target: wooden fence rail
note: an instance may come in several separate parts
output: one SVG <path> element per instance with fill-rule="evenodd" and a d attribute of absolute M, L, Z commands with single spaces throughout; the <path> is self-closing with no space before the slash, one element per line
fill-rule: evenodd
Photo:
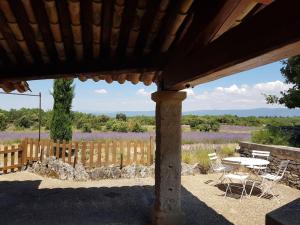
<path fill-rule="evenodd" d="M 27 139 L 23 140 L 21 145 L 25 153 L 24 160 L 29 162 L 41 160 L 42 162 L 46 157 L 53 156 L 60 158 L 65 162 L 75 166 L 76 162 L 80 161 L 85 167 L 90 168 L 111 165 L 111 164 L 123 166 L 133 163 L 148 165 L 153 164 L 153 145 L 151 137 L 148 141 L 139 140 L 135 141 L 107 140 L 92 142 L 83 142 L 71 141 L 73 142 L 60 141 L 54 142 L 50 140 L 43 140 L 39 141 L 34 139 Z"/>
<path fill-rule="evenodd" d="M 10 146 L 1 146 L 0 149 L 0 172 L 6 173 L 11 172 L 18 171 L 16 170 L 20 171 L 24 161 L 24 153 L 23 149 L 21 145 L 14 145 Z"/>

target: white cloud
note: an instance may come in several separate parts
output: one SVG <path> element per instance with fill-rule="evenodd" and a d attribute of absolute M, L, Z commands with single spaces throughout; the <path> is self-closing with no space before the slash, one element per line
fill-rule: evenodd
<path fill-rule="evenodd" d="M 152 93 L 148 92 L 143 88 L 141 89 L 140 89 L 135 93 L 138 95 L 146 96 L 150 96 L 151 94 Z"/>
<path fill-rule="evenodd" d="M 285 91 L 292 86 L 284 83 L 284 82 L 276 80 L 271 82 L 259 83 L 252 85 L 238 85 L 234 84 L 230 86 L 226 87 L 217 87 L 209 91 L 205 91 L 199 94 L 194 92 L 194 91 L 190 94 L 188 99 L 183 103 L 186 111 L 194 110 L 207 109 L 240 109 L 264 107 L 279 107 L 279 105 L 270 105 L 266 104 L 265 97 L 263 94 L 279 95 L 281 91 Z"/>
<path fill-rule="evenodd" d="M 277 92 L 279 90 L 283 91 L 289 89 L 291 86 L 287 84 L 277 80 L 277 81 L 263 83 L 259 83 L 255 85 L 254 84 L 254 89 L 256 89 L 265 92 Z"/>
<path fill-rule="evenodd" d="M 105 89 L 99 89 L 94 91 L 96 92 L 94 93 L 101 94 L 107 94 L 107 90 Z"/>

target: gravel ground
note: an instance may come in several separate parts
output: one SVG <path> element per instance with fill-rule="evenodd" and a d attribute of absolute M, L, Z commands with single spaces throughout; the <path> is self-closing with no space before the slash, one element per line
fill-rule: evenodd
<path fill-rule="evenodd" d="M 153 187 L 154 182 L 153 178 L 124 179 L 81 182 L 65 181 L 41 177 L 27 172 L 19 172 L 0 176 L 0 224 L 20 224 L 24 225 L 29 224 L 44 224 L 42 225 L 67 224 L 134 225 L 142 225 L 151 224 L 150 219 L 150 214 L 154 198 Z M 187 225 L 214 224 L 264 225 L 265 214 L 283 205 L 300 197 L 300 191 L 283 185 L 278 185 L 274 191 L 280 195 L 280 204 L 276 200 L 264 199 L 259 199 L 255 196 L 245 199 L 241 202 L 233 196 L 224 199 L 224 186 L 215 187 L 207 182 L 216 179 L 217 175 L 199 175 L 195 176 L 182 176 L 182 208 L 186 215 Z"/>

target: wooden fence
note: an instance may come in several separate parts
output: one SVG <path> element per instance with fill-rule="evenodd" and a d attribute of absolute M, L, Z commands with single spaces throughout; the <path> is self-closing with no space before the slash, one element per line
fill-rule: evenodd
<path fill-rule="evenodd" d="M 135 141 L 123 141 L 115 140 L 91 142 L 79 142 L 73 141 L 68 143 L 65 141 L 57 141 L 56 143 L 50 140 L 42 140 L 40 141 L 32 139 L 27 139 L 23 140 L 21 145 L 26 153 L 24 157 L 25 162 L 40 161 L 50 156 L 55 156 L 56 158 L 60 158 L 65 162 L 75 166 L 76 162 L 80 160 L 85 167 L 90 168 L 111 165 L 111 164 L 123 166 L 133 163 L 148 165 L 153 164 L 153 148 L 152 137 L 147 141 L 143 141 L 139 140 Z"/>
<path fill-rule="evenodd" d="M 6 173 L 11 172 L 18 171 L 16 170 L 21 170 L 24 160 L 24 153 L 23 149 L 21 145 L 15 146 L 17 145 L 13 145 L 11 146 L 1 146 L 0 149 L 0 172 Z"/>

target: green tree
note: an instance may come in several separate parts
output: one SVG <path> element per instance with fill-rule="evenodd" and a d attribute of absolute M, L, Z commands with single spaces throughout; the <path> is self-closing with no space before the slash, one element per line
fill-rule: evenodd
<path fill-rule="evenodd" d="M 3 131 L 7 129 L 8 125 L 8 120 L 7 116 L 3 113 L 0 113 L 0 131 Z"/>
<path fill-rule="evenodd" d="M 126 121 L 127 119 L 126 115 L 122 113 L 118 113 L 117 115 L 116 113 L 116 119 L 119 120 Z"/>
<path fill-rule="evenodd" d="M 72 117 L 71 113 L 72 101 L 74 97 L 74 91 L 73 80 L 58 79 L 54 81 L 53 88 L 53 93 L 51 93 L 54 99 L 53 112 L 50 127 L 50 135 L 51 139 L 56 140 L 67 140 L 67 141 L 72 139 Z"/>
<path fill-rule="evenodd" d="M 284 105 L 289 108 L 299 108 L 300 106 L 300 56 L 296 56 L 294 57 L 290 57 L 289 59 L 282 61 L 283 65 L 282 69 L 281 67 L 281 72 L 285 79 L 285 82 L 292 85 L 292 87 L 286 91 L 282 92 L 280 98 L 279 96 L 271 95 L 267 95 L 266 98 L 267 102 L 271 104 L 275 104 L 275 103 Z"/>
<path fill-rule="evenodd" d="M 29 116 L 25 115 L 22 116 L 16 120 L 14 124 L 15 124 L 16 127 L 23 128 L 30 128 L 34 123 Z"/>

